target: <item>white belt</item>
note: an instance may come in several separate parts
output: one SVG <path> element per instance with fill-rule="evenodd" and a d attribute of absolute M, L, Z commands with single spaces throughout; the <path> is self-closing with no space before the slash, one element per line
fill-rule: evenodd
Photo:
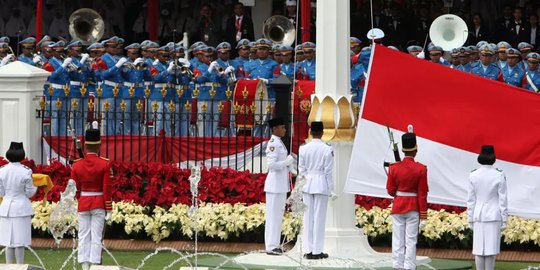
<path fill-rule="evenodd" d="M 324 175 L 324 171 L 310 171 L 309 170 L 308 175 Z"/>
<path fill-rule="evenodd" d="M 135 88 L 139 87 L 140 84 L 138 83 L 124 82 L 124 86 L 129 87 L 135 87 Z"/>
<path fill-rule="evenodd" d="M 409 192 L 397 191 L 396 194 L 397 196 L 412 197 L 416 197 L 417 195 L 417 193 Z"/>
<path fill-rule="evenodd" d="M 146 81 L 142 84 L 144 84 L 144 86 L 150 86 L 154 83 L 150 81 Z"/>
<path fill-rule="evenodd" d="M 165 87 L 167 88 L 170 86 L 166 83 L 157 83 L 153 85 L 155 86 L 153 87 L 157 88 L 161 88 Z"/>
<path fill-rule="evenodd" d="M 201 86 L 206 86 L 211 87 L 215 85 L 215 83 L 208 82 L 206 83 L 198 84 Z"/>
<path fill-rule="evenodd" d="M 53 83 L 50 84 L 53 88 L 58 89 L 63 89 L 64 87 L 64 85 Z"/>
<path fill-rule="evenodd" d="M 103 83 L 106 85 L 113 86 L 111 87 L 119 86 L 120 83 L 112 82 L 114 81 L 105 80 Z"/>
<path fill-rule="evenodd" d="M 79 86 L 81 85 L 81 82 L 79 81 L 70 81 L 70 85 Z"/>
<path fill-rule="evenodd" d="M 81 196 L 102 196 L 103 194 L 103 192 L 94 192 L 82 191 L 81 194 Z"/>

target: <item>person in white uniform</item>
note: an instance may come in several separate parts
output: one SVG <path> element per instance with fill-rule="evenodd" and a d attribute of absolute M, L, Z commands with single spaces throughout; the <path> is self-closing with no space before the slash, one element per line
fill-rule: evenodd
<path fill-rule="evenodd" d="M 468 191 L 467 209 L 469 226 L 473 229 L 473 248 L 472 253 L 475 257 L 476 269 L 481 270 L 492 270 L 495 266 L 495 257 L 500 251 L 501 231 L 505 229 L 508 217 L 507 208 L 507 186 L 505 174 L 502 170 L 492 167 L 496 160 L 494 147 L 490 145 L 483 145 L 477 160 L 482 166 L 470 173 Z"/>
<path fill-rule="evenodd" d="M 3 198 L 0 208 L 0 245 L 5 246 L 6 262 L 8 264 L 14 263 L 14 257 L 17 264 L 24 264 L 24 258 L 25 246 L 31 245 L 31 217 L 34 213 L 31 203 L 29 198 L 35 194 L 37 189 L 33 184 L 31 169 L 20 163 L 25 157 L 25 152 L 22 143 L 11 142 L 10 148 L 6 153 L 6 158 L 11 162 L 0 168 L 0 194 Z"/>
<path fill-rule="evenodd" d="M 266 199 L 266 212 L 265 235 L 265 247 L 268 255 L 279 255 L 284 253 L 280 243 L 282 224 L 286 201 L 286 194 L 290 191 L 289 172 L 289 166 L 293 164 L 294 159 L 288 152 L 281 139 L 286 133 L 285 119 L 281 118 L 275 118 L 268 121 L 269 126 L 272 131 L 271 137 L 267 144 L 266 153 L 268 169 L 268 173 L 265 182 L 264 188 Z"/>
<path fill-rule="evenodd" d="M 314 121 L 311 125 L 310 133 L 312 137 L 312 141 L 299 147 L 299 173 L 305 177 L 306 181 L 303 187 L 303 201 L 307 208 L 304 213 L 303 230 L 303 241 L 304 257 L 307 259 L 321 259 L 328 258 L 328 254 L 323 253 L 326 215 L 329 195 L 335 199 L 334 184 L 332 176 L 333 168 L 333 148 L 321 140 L 323 133 L 323 123 Z"/>

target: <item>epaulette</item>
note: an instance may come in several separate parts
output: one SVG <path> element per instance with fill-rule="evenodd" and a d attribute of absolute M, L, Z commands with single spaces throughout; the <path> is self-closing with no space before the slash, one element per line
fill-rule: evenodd
<path fill-rule="evenodd" d="M 476 168 L 471 171 L 472 172 L 473 172 L 477 170 L 477 168 Z"/>
<path fill-rule="evenodd" d="M 23 165 L 23 167 L 29 170 L 33 170 L 32 169 L 25 165 Z"/>
<path fill-rule="evenodd" d="M 104 160 L 109 161 L 109 159 L 104 157 L 99 156 L 101 157 L 100 158 Z"/>
<path fill-rule="evenodd" d="M 78 159 L 73 160 L 73 163 L 75 163 L 81 160 L 82 160 L 82 158 L 78 158 Z"/>
<path fill-rule="evenodd" d="M 274 139 L 272 138 L 268 141 L 270 142 L 274 142 Z"/>
<path fill-rule="evenodd" d="M 503 172 L 503 170 L 498 168 L 494 168 L 498 171 L 501 172 Z"/>

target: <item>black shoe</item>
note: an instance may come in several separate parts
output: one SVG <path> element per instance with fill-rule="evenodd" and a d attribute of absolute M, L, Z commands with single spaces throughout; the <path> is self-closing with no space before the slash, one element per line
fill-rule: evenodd
<path fill-rule="evenodd" d="M 306 253 L 302 256 L 306 259 L 311 259 L 313 255 L 311 252 L 310 253 Z"/>
<path fill-rule="evenodd" d="M 280 255 L 284 253 L 284 251 L 280 248 L 277 248 L 273 249 L 274 250 L 268 252 L 267 250 L 267 255 Z"/>
<path fill-rule="evenodd" d="M 329 255 L 325 253 L 322 253 L 318 254 L 314 254 L 312 255 L 312 259 L 325 259 L 329 257 Z"/>

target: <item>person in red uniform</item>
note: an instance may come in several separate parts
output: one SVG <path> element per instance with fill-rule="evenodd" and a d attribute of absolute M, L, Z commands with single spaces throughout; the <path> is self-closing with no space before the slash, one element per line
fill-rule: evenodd
<path fill-rule="evenodd" d="M 416 135 L 412 131 L 412 126 L 409 126 L 409 132 L 402 135 L 402 150 L 405 156 L 403 161 L 392 164 L 389 171 L 387 183 L 387 191 L 389 195 L 394 197 L 392 209 L 392 220 L 393 224 L 392 241 L 392 247 L 393 269 L 416 269 L 416 246 L 420 220 L 420 230 L 425 226 L 427 215 L 427 195 L 428 191 L 427 174 L 427 166 L 413 160 L 417 153 Z"/>
<path fill-rule="evenodd" d="M 71 176 L 76 182 L 77 189 L 79 230 L 78 231 L 78 262 L 81 263 L 83 270 L 89 269 L 91 264 L 100 264 L 101 260 L 102 244 L 105 221 L 110 218 L 112 209 L 111 194 L 110 166 L 108 159 L 99 156 L 100 140 L 100 132 L 97 128 L 97 122 L 93 122 L 93 128 L 86 130 L 86 140 L 85 142 L 86 154 L 84 158 L 74 161 Z"/>

